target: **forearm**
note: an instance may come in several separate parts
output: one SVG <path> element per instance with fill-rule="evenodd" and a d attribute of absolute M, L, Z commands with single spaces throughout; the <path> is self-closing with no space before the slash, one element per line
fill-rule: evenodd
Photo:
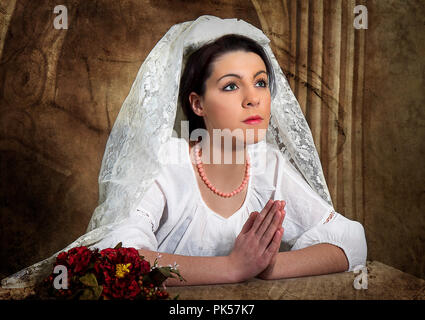
<path fill-rule="evenodd" d="M 276 262 L 269 279 L 277 279 L 299 277 L 325 274 L 341 272 L 348 270 L 348 261 L 344 251 L 340 248 L 334 245 L 326 243 L 321 243 L 297 250 L 284 252 L 279 252 L 277 257 Z"/>
<path fill-rule="evenodd" d="M 209 284 L 231 283 L 238 282 L 230 265 L 227 256 L 214 256 L 210 257 L 188 256 L 165 253 L 160 252 L 161 257 L 158 261 L 159 266 L 165 266 L 172 265 L 177 262 L 180 275 L 187 281 L 181 281 L 178 279 L 170 278 L 165 281 L 166 286 L 204 285 Z M 159 252 L 142 249 L 138 250 L 140 255 L 144 256 L 152 265 Z"/>

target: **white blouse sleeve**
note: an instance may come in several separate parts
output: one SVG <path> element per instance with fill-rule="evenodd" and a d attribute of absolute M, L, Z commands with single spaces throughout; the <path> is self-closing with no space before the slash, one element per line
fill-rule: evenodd
<path fill-rule="evenodd" d="M 282 241 L 294 244 L 290 250 L 297 250 L 320 243 L 327 243 L 335 245 L 339 247 L 344 251 L 349 263 L 349 267 L 347 271 L 353 271 L 354 267 L 358 265 L 366 265 L 367 247 L 363 225 L 358 222 L 348 219 L 335 211 L 333 207 L 320 197 L 308 184 L 301 175 L 295 168 L 290 161 L 286 159 L 278 152 L 279 162 L 278 167 L 276 199 L 286 201 L 285 209 L 286 213 L 285 219 L 283 224 L 284 234 Z"/>
<path fill-rule="evenodd" d="M 158 243 L 154 233 L 158 228 L 166 203 L 166 199 L 156 180 L 147 191 L 143 197 L 127 219 L 124 220 L 112 231 L 107 236 L 94 246 L 95 247 L 101 250 L 105 248 L 113 248 L 121 241 L 123 247 L 133 247 L 137 249 L 145 249 L 153 251 L 157 251 Z"/>

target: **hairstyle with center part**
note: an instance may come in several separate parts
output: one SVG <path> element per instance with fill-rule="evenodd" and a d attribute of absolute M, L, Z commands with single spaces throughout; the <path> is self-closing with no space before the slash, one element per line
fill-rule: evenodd
<path fill-rule="evenodd" d="M 273 97 L 274 91 L 274 75 L 270 60 L 261 45 L 249 38 L 244 36 L 233 34 L 227 34 L 211 42 L 206 44 L 192 53 L 188 58 L 180 82 L 179 98 L 183 111 L 189 122 L 189 135 L 194 130 L 199 128 L 206 129 L 203 118 L 195 114 L 192 109 L 189 100 L 189 96 L 191 92 L 195 92 L 200 96 L 204 96 L 206 89 L 206 80 L 211 76 L 213 64 L 217 59 L 226 53 L 237 51 L 252 52 L 260 56 L 265 64 L 268 77 L 269 88 Z"/>

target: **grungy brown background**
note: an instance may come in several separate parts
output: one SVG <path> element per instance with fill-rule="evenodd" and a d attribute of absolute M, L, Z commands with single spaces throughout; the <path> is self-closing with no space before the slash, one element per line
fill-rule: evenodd
<path fill-rule="evenodd" d="M 152 48 L 172 25 L 208 14 L 224 18 L 240 18 L 263 30 L 271 37 L 273 49 L 288 77 L 293 75 L 288 65 L 301 65 L 302 51 L 293 56 L 276 41 L 276 35 L 266 32 L 286 22 L 265 13 L 258 1 L 229 0 L 189 1 L 142 0 L 112 1 L 6 1 L 0 2 L 0 85 L 0 262 L 0 278 L 47 257 L 66 246 L 84 233 L 98 198 L 97 178 L 108 134 L 140 66 Z M 364 59 L 362 84 L 362 167 L 361 176 L 364 213 L 359 220 L 365 227 L 368 244 L 368 260 L 377 260 L 425 279 L 425 218 L 424 113 L 425 97 L 425 5 L 424 1 L 375 1 L 362 1 L 367 7 L 369 28 L 364 31 Z M 69 30 L 53 29 L 53 8 L 59 4 L 67 5 Z M 302 99 L 302 87 L 308 91 L 318 87 L 315 83 L 304 83 L 296 76 L 289 81 L 296 95 Z M 312 1 L 283 1 L 283 8 L 291 8 L 291 12 L 306 5 L 312 6 Z M 329 179 L 329 188 L 347 189 L 347 182 Z M 332 154 L 320 152 L 326 177 L 330 176 L 327 164 Z M 266 6 L 276 13 L 282 8 L 282 1 L 268 1 Z M 333 58 L 327 53 L 331 48 L 323 47 L 323 62 Z M 325 15 L 332 9 L 329 1 L 323 0 Z M 336 210 L 345 214 L 344 203 L 337 201 Z M 306 117 L 314 129 L 313 117 L 308 113 Z M 344 129 L 337 132 L 345 138 Z"/>

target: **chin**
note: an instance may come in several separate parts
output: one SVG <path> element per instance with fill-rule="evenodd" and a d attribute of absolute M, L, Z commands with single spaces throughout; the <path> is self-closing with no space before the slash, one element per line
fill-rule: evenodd
<path fill-rule="evenodd" d="M 267 129 L 261 129 L 259 133 L 258 131 L 260 130 L 255 130 L 255 132 L 253 135 L 247 136 L 245 133 L 244 137 L 240 137 L 236 138 L 239 142 L 242 142 L 245 146 L 258 143 L 259 142 L 266 138 L 266 133 Z M 264 131 L 264 132 L 261 131 L 265 130 Z"/>

